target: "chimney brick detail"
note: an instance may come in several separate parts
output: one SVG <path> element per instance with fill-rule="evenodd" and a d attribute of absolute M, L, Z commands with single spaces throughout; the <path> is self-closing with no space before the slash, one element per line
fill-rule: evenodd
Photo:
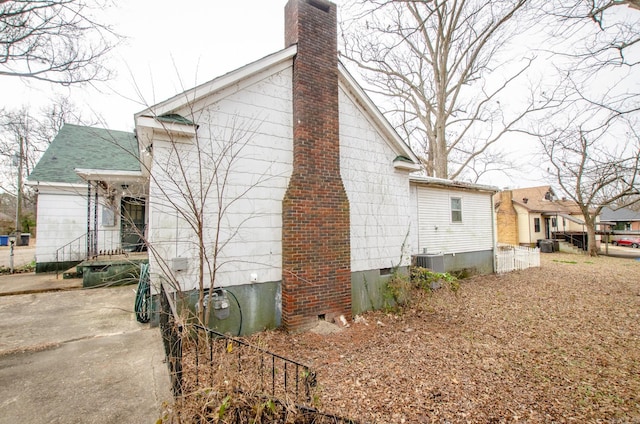
<path fill-rule="evenodd" d="M 282 295 L 282 324 L 289 331 L 300 331 L 312 326 L 320 317 L 329 320 L 340 315 L 351 318 L 350 222 L 349 213 L 349 202 L 341 179 L 339 153 L 337 30 L 336 5 L 323 0 L 290 0 L 285 9 L 285 45 L 298 44 L 293 66 L 293 170 L 283 202 L 283 224 L 282 244 L 283 254 Z"/>
<path fill-rule="evenodd" d="M 496 221 L 498 233 L 497 238 L 499 243 L 504 243 L 517 246 L 519 244 L 518 223 L 518 217 L 512 199 L 512 191 L 508 190 L 500 192 L 500 203 L 496 215 Z"/>

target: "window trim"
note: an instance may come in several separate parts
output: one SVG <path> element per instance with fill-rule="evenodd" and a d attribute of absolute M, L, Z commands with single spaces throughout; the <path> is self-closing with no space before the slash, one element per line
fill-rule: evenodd
<path fill-rule="evenodd" d="M 459 224 L 463 223 L 463 201 L 462 197 L 458 196 L 450 196 L 450 200 L 449 204 L 450 208 L 450 220 L 452 224 Z M 459 201 L 459 209 L 454 209 L 453 203 L 454 199 Z M 459 214 L 459 220 L 455 220 L 454 217 L 454 212 L 458 212 Z"/>

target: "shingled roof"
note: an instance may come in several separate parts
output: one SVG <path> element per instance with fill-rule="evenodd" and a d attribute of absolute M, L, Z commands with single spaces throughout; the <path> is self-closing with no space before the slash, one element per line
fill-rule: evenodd
<path fill-rule="evenodd" d="M 640 213 L 628 208 L 623 208 L 615 209 L 607 207 L 602 209 L 601 218 L 602 221 L 615 222 L 621 222 L 640 221 Z"/>
<path fill-rule="evenodd" d="M 513 196 L 513 202 L 522 206 L 532 212 L 549 213 L 555 213 L 560 212 L 565 213 L 569 212 L 565 205 L 560 204 L 555 198 L 555 194 L 551 186 L 547 185 L 545 186 L 532 187 L 512 190 Z"/>
<path fill-rule="evenodd" d="M 28 178 L 29 182 L 68 183 L 84 183 L 75 171 L 77 168 L 118 171 L 140 171 L 138 144 L 133 133 L 99 128 L 65 124 L 56 136 Z"/>

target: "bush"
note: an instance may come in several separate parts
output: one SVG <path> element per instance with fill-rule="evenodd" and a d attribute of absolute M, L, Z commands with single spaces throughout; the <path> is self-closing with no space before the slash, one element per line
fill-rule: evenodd
<path fill-rule="evenodd" d="M 417 288 L 429 292 L 439 288 L 444 287 L 455 293 L 459 292 L 460 286 L 459 280 L 454 276 L 448 273 L 442 273 L 434 272 L 427 268 L 419 267 L 411 267 L 411 284 Z"/>

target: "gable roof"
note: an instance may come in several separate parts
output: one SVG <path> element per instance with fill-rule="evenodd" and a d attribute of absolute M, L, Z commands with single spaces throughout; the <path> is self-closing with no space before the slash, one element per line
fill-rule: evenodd
<path fill-rule="evenodd" d="M 607 207 L 603 207 L 601 214 L 601 221 L 616 222 L 623 222 L 640 221 L 640 213 L 628 208 L 624 208 L 614 209 Z"/>
<path fill-rule="evenodd" d="M 134 118 L 137 124 L 144 124 L 147 117 L 159 121 L 193 125 L 194 123 L 185 118 L 181 117 L 184 121 L 166 120 L 167 116 L 175 117 L 178 110 L 190 103 L 192 104 L 203 98 L 223 91 L 230 88 L 239 88 L 242 82 L 248 81 L 271 69 L 280 70 L 292 65 L 293 59 L 297 53 L 297 44 L 284 49 L 267 56 L 185 91 L 135 114 Z M 398 162 L 396 167 L 412 171 L 419 170 L 421 166 L 418 158 L 376 106 L 363 89 L 349 73 L 342 63 L 338 62 L 338 75 L 339 83 L 342 87 L 356 102 L 389 143 L 398 156 L 405 158 L 404 164 Z"/>
<path fill-rule="evenodd" d="M 531 187 L 511 190 L 513 203 L 517 204 L 532 212 L 549 212 L 560 213 L 558 212 L 568 213 L 569 211 L 565 205 L 560 204 L 555 197 L 555 193 L 550 185 L 544 185 L 546 186 Z"/>
<path fill-rule="evenodd" d="M 161 102 L 151 106 L 135 114 L 133 118 L 137 121 L 138 117 L 153 117 L 157 119 L 162 116 L 170 116 L 175 114 L 177 110 L 189 103 L 194 103 L 203 98 L 233 86 L 240 82 L 263 72 L 269 68 L 288 63 L 294 57 L 297 52 L 297 46 L 293 45 L 289 47 L 238 68 L 176 95 Z"/>
<path fill-rule="evenodd" d="M 75 170 L 79 168 L 115 171 L 140 171 L 138 144 L 133 133 L 99 128 L 65 124 L 51 143 L 34 169 L 28 177 L 29 182 L 39 182 L 77 184 L 85 182 Z"/>

